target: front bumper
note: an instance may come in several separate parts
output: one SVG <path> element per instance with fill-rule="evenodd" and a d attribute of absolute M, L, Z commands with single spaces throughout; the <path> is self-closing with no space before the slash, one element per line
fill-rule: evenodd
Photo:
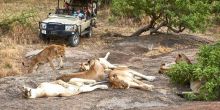
<path fill-rule="evenodd" d="M 73 25 L 69 24 L 64 24 L 52 22 L 48 23 L 39 22 L 39 29 L 41 34 L 45 36 L 59 36 L 61 37 L 66 36 L 70 36 L 76 33 L 74 32 L 76 31 L 67 31 L 66 32 L 65 27 L 70 25 L 73 26 L 74 25 L 75 25 L 74 23 Z M 41 25 L 42 23 L 46 25 L 45 29 L 44 27 L 43 29 Z M 78 30 L 78 26 L 76 25 L 76 26 Z"/>
<path fill-rule="evenodd" d="M 70 36 L 74 34 L 76 33 L 74 32 L 67 31 L 57 30 L 41 30 L 40 28 L 40 33 L 47 36 Z"/>

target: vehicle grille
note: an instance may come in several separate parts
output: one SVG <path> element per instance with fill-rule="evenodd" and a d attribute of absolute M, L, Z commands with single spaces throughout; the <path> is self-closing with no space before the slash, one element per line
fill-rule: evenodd
<path fill-rule="evenodd" d="M 47 24 L 47 30 L 65 30 L 65 25 L 61 24 Z"/>

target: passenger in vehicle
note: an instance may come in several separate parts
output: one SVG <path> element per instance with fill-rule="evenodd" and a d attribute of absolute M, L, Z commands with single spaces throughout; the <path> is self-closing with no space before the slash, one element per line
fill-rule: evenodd
<path fill-rule="evenodd" d="M 64 8 L 66 13 L 69 15 L 71 14 L 72 8 L 70 4 L 68 3 L 70 2 L 65 1 L 64 4 Z"/>
<path fill-rule="evenodd" d="M 79 17 L 80 19 L 84 19 L 85 18 L 85 14 L 83 10 L 82 9 L 78 9 L 80 10 L 74 11 L 73 16 Z"/>

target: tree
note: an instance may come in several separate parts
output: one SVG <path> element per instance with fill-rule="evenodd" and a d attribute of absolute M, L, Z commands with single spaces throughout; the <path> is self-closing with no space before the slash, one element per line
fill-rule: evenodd
<path fill-rule="evenodd" d="M 139 18 L 143 16 L 149 16 L 150 18 L 150 23 L 142 27 L 132 34 L 131 36 L 139 36 L 142 32 L 149 31 L 150 31 L 150 34 L 156 33 L 160 32 L 159 31 L 162 27 L 166 27 L 167 31 L 171 31 L 177 33 L 183 32 L 186 28 L 194 32 L 197 31 L 204 31 L 208 27 L 212 12 L 212 6 L 218 2 L 218 0 L 112 0 L 112 5 L 111 10 L 114 16 L 121 16 Z"/>

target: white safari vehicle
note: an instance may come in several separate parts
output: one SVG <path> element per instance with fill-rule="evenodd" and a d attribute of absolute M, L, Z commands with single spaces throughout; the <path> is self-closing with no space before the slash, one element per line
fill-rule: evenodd
<path fill-rule="evenodd" d="M 61 4 L 60 0 L 58 0 L 58 6 L 54 14 L 49 13 L 48 18 L 40 22 L 39 23 L 39 28 L 40 32 L 39 37 L 43 40 L 49 43 L 50 39 L 56 39 L 58 38 L 61 39 L 66 39 L 71 46 L 76 46 L 79 44 L 81 35 L 82 36 L 91 37 L 92 35 L 92 29 L 95 25 L 96 21 L 97 7 L 97 1 L 93 0 L 66 0 L 62 1 L 62 8 L 60 8 L 60 4 Z"/>

